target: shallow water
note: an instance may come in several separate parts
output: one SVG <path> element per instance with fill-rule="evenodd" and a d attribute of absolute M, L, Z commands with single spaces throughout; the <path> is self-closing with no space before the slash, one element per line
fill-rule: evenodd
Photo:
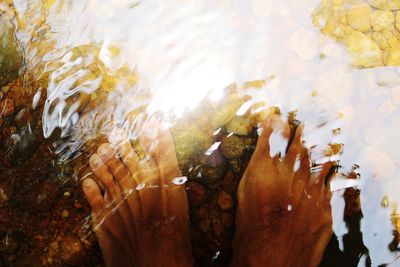
<path fill-rule="evenodd" d="M 249 81 L 265 80 L 261 88 L 251 88 L 240 92 L 251 96 L 253 102 L 264 101 L 270 106 L 278 106 L 283 114 L 297 110 L 297 118 L 305 124 L 304 139 L 308 147 L 313 147 L 313 158 L 316 162 L 327 160 L 323 153 L 329 144 L 343 144 L 344 152 L 329 159 L 340 160 L 343 172 L 351 171 L 355 163 L 359 166 L 360 179 L 352 180 L 336 177 L 331 186 L 335 192 L 333 200 L 334 228 L 341 249 L 348 229 L 342 217 L 344 206 L 344 188 L 355 186 L 361 190 L 361 204 L 363 215 L 361 222 L 362 237 L 373 266 L 388 263 L 397 267 L 399 252 L 391 252 L 387 247 L 393 241 L 392 208 L 382 208 L 381 201 L 386 195 L 392 204 L 400 201 L 399 187 L 400 149 L 400 69 L 396 67 L 353 68 L 346 46 L 320 33 L 320 29 L 312 24 L 311 14 L 319 4 L 319 0 L 285 1 L 263 0 L 241 1 L 220 0 L 210 1 L 172 0 L 161 4 L 157 0 L 139 1 L 121 0 L 63 1 L 44 1 L 14 1 L 11 7 L 4 2 L 0 6 L 11 17 L 18 28 L 16 36 L 21 45 L 26 64 L 26 71 L 44 86 L 32 95 L 32 99 L 46 97 L 42 118 L 43 135 L 48 138 L 59 128 L 61 138 L 54 142 L 54 151 L 65 161 L 70 158 L 84 156 L 83 149 L 90 150 L 90 143 L 100 134 L 108 137 L 118 125 L 131 130 L 131 138 L 136 137 L 146 116 L 137 116 L 133 123 L 125 121 L 128 114 L 139 111 L 148 116 L 162 117 L 167 125 L 173 125 L 190 110 L 194 109 L 209 93 L 217 104 L 223 95 L 223 89 L 234 82 L 240 87 Z M 333 134 L 332 130 L 339 128 L 341 134 Z"/>

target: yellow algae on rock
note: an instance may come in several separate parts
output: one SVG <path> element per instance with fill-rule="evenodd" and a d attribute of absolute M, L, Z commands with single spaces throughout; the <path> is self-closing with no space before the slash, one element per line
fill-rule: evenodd
<path fill-rule="evenodd" d="M 400 9 L 400 0 L 367 0 L 368 3 L 373 7 L 378 9 L 387 10 L 396 10 Z"/>
<path fill-rule="evenodd" d="M 371 12 L 370 20 L 374 31 L 381 31 L 387 28 L 393 24 L 395 19 L 395 15 L 393 12 L 385 10 L 375 10 Z"/>
<path fill-rule="evenodd" d="M 375 67 L 383 65 L 383 61 L 382 52 L 378 44 L 375 42 L 367 35 L 357 31 L 355 31 L 347 36 L 346 37 L 345 44 L 347 45 L 350 55 L 352 64 L 357 67 L 362 67 L 366 68 Z"/>
<path fill-rule="evenodd" d="M 355 30 L 363 32 L 365 32 L 369 31 L 371 27 L 370 18 L 371 12 L 371 8 L 367 3 L 363 2 L 360 3 L 350 7 L 347 11 L 347 21 L 349 26 Z"/>

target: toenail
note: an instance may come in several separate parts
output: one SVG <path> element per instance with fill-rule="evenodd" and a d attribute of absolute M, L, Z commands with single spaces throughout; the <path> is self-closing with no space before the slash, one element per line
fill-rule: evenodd
<path fill-rule="evenodd" d="M 109 153 L 109 149 L 108 145 L 102 145 L 98 148 L 98 152 L 102 155 L 104 156 L 108 154 Z"/>

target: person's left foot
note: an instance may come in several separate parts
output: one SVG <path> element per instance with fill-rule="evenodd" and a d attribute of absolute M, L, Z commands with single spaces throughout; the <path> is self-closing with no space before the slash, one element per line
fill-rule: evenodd
<path fill-rule="evenodd" d="M 169 131 L 157 126 L 152 128 L 148 128 L 140 139 L 140 144 L 147 156 L 144 160 L 140 160 L 127 137 L 121 144 L 113 146 L 108 143 L 102 144 L 91 158 L 89 163 L 96 179 L 86 178 L 83 183 L 83 190 L 92 209 L 93 227 L 97 237 L 107 266 L 192 266 L 192 259 L 189 226 L 189 216 L 187 199 L 184 182 L 178 180 L 181 176 L 175 152 L 173 139 Z"/>

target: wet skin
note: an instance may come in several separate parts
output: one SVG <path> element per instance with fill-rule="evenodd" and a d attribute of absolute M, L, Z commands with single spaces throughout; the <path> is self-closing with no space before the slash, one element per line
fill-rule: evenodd
<path fill-rule="evenodd" d="M 184 185 L 174 184 L 173 179 L 181 176 L 175 153 L 173 139 L 170 132 L 152 124 L 152 129 L 157 128 L 156 134 L 148 127 L 140 139 L 140 144 L 147 156 L 146 160 L 140 160 L 127 137 L 121 137 L 119 142 L 102 144 L 96 153 L 91 156 L 90 163 L 95 179 L 84 179 L 83 190 L 92 208 L 93 228 L 97 236 L 107 266 L 191 266 L 193 262 L 190 243 L 188 202 Z M 290 134 L 289 124 L 283 122 L 279 116 L 273 115 L 264 122 L 262 134 L 259 139 L 257 146 L 238 188 L 238 206 L 234 244 L 234 258 L 231 266 L 317 266 L 332 233 L 332 223 L 330 201 L 329 177 L 332 163 L 324 164 L 318 174 L 311 174 L 308 153 L 301 140 L 301 125 L 297 130 L 284 158 L 270 156 L 269 140 L 272 134 L 279 134 L 288 139 Z"/>
<path fill-rule="evenodd" d="M 310 162 L 308 150 L 303 146 L 301 138 L 303 126 L 301 124 L 296 130 L 294 138 L 287 148 L 286 155 L 282 158 L 278 155 L 270 156 L 270 137 L 275 134 L 279 134 L 288 140 L 290 133 L 289 125 L 281 120 L 279 116 L 275 115 L 270 117 L 264 122 L 262 133 L 258 141 L 257 146 L 238 188 L 238 207 L 236 221 L 236 231 L 233 245 L 234 255 L 232 266 L 306 266 L 310 267 L 317 266 L 321 260 L 322 256 L 332 234 L 332 222 L 330 202 L 331 194 L 329 186 L 331 177 L 333 164 L 329 162 L 321 166 L 318 172 L 313 175 L 310 171 Z"/>

